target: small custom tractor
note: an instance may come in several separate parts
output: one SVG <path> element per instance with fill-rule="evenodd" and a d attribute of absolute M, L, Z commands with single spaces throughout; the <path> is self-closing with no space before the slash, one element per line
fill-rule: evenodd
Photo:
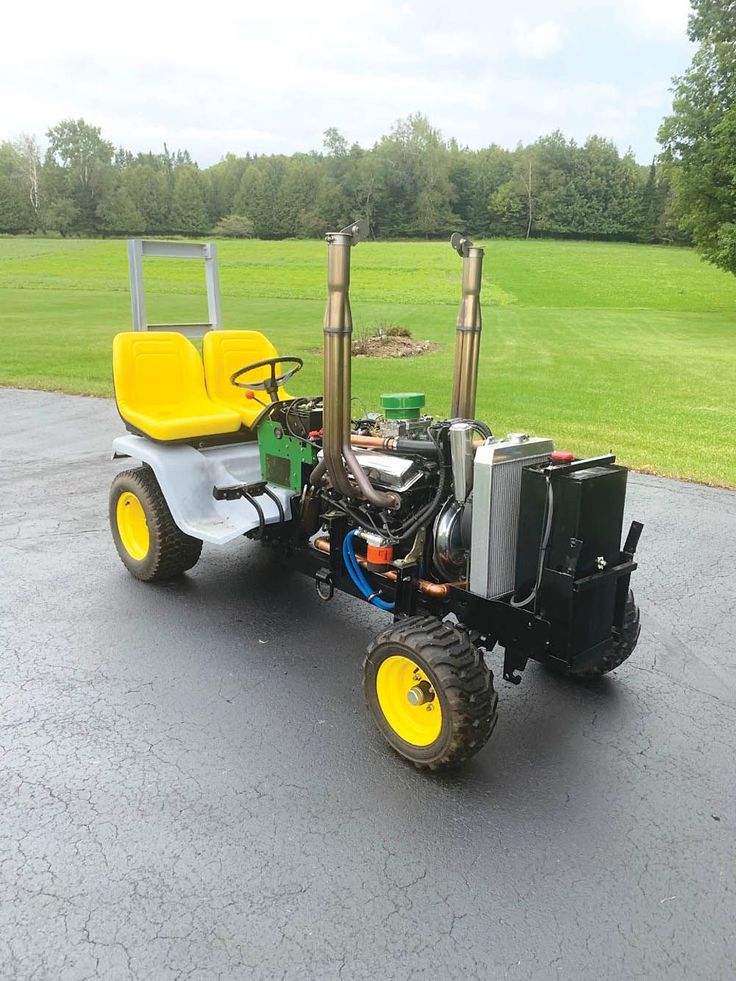
<path fill-rule="evenodd" d="M 129 433 L 114 439 L 114 456 L 141 462 L 113 479 L 109 512 L 115 546 L 128 571 L 142 581 L 170 580 L 195 566 L 204 542 L 220 546 L 244 536 L 281 549 L 289 563 L 313 578 L 320 601 L 328 601 L 338 589 L 387 612 L 391 622 L 369 646 L 363 667 L 364 696 L 377 726 L 394 751 L 417 766 L 433 769 L 461 762 L 481 750 L 497 722 L 497 700 L 489 659 L 495 647 L 503 648 L 502 678 L 517 685 L 529 658 L 563 674 L 585 679 L 612 671 L 630 656 L 639 638 L 640 616 L 629 585 L 642 524 L 633 522 L 621 546 L 627 472 L 611 454 L 583 460 L 556 450 L 552 440 L 519 432 L 499 436 L 475 416 L 481 320 L 480 298 L 483 250 L 457 233 L 450 241 L 462 260 L 462 297 L 458 319 L 451 409 L 447 419 L 425 415 L 423 394 L 399 392 L 382 395 L 380 410 L 355 418 L 351 389 L 351 310 L 349 296 L 351 250 L 368 232 L 361 220 L 327 237 L 328 295 L 324 326 L 324 389 L 321 395 L 293 397 L 286 388 L 304 363 L 300 358 L 280 355 L 263 333 L 209 328 L 203 336 L 202 353 L 179 331 L 143 328 L 116 335 L 112 349 L 117 407 Z"/>

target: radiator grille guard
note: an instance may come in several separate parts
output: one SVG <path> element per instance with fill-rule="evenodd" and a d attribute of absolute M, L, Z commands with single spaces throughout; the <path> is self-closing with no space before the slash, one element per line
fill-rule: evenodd
<path fill-rule="evenodd" d="M 554 448 L 552 440 L 537 438 L 515 438 L 483 444 L 475 453 L 469 587 L 471 592 L 489 599 L 493 599 L 511 592 L 514 587 L 522 470 L 526 467 L 546 460 Z"/>

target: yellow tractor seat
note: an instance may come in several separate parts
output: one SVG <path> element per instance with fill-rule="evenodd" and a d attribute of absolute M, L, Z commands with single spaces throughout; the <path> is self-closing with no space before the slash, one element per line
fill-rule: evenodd
<path fill-rule="evenodd" d="M 113 375 L 116 401 L 121 417 L 134 430 L 159 441 L 185 440 L 205 436 L 235 433 L 241 428 L 241 419 L 238 413 L 216 404 L 208 397 L 204 381 L 202 360 L 196 348 L 181 333 L 160 331 L 145 333 L 136 331 L 116 334 L 113 343 Z"/>
<path fill-rule="evenodd" d="M 230 381 L 231 376 L 238 370 L 252 363 L 278 357 L 279 353 L 267 337 L 258 331 L 238 330 L 219 330 L 207 332 L 203 339 L 203 355 L 206 386 L 210 398 L 219 405 L 237 412 L 244 425 L 252 427 L 264 411 L 264 403 L 269 404 L 268 394 L 260 391 L 256 393 L 259 400 L 247 398 L 244 389 L 235 387 Z M 240 378 L 241 383 L 261 381 L 270 377 L 270 368 L 262 367 Z M 286 400 L 292 398 L 284 389 L 278 389 L 279 400 Z"/>

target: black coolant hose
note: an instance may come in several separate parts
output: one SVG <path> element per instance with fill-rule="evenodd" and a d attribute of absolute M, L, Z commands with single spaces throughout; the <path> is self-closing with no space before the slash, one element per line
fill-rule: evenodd
<path fill-rule="evenodd" d="M 414 455 L 420 455 L 429 458 L 436 458 L 440 455 L 438 445 L 432 440 L 415 440 L 402 437 L 396 437 L 393 442 L 393 447 L 396 453 L 404 453 Z"/>
<path fill-rule="evenodd" d="M 446 462 L 445 453 L 441 444 L 441 434 L 438 439 L 430 430 L 431 443 L 437 454 L 439 466 L 439 478 L 437 490 L 430 504 L 423 508 L 413 519 L 408 519 L 412 522 L 407 528 L 404 523 L 394 534 L 398 541 L 402 541 L 416 534 L 422 526 L 429 523 L 435 516 L 443 504 L 446 497 L 448 480 L 448 472 L 449 468 Z"/>
<path fill-rule="evenodd" d="M 442 467 L 440 474 L 440 478 L 437 491 L 432 501 L 412 522 L 408 529 L 405 530 L 401 529 L 391 537 L 398 543 L 413 536 L 425 524 L 432 520 L 443 503 L 446 495 L 447 475 L 446 467 Z"/>
<path fill-rule="evenodd" d="M 487 439 L 492 437 L 492 431 L 488 425 L 477 420 L 470 420 L 469 423 L 474 430 L 480 434 L 482 438 Z"/>
<path fill-rule="evenodd" d="M 552 522 L 554 511 L 554 499 L 553 488 L 549 474 L 546 479 L 547 486 L 545 502 L 545 510 L 543 516 L 543 531 L 540 543 L 536 577 L 532 591 L 524 600 L 518 600 L 510 599 L 510 605 L 515 608 L 523 608 L 536 599 L 540 588 L 544 569 L 546 554 L 549 543 L 552 527 Z"/>
<path fill-rule="evenodd" d="M 484 439 L 491 438 L 493 434 L 489 426 L 485 423 L 474 419 L 454 418 L 447 421 L 452 424 L 459 423 L 464 423 L 468 425 Z"/>

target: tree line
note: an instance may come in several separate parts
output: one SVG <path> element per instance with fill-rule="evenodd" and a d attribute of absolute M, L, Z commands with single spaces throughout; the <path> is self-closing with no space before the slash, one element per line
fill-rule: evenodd
<path fill-rule="evenodd" d="M 96 236 L 170 234 L 273 238 L 316 237 L 358 215 L 369 217 L 374 234 L 380 238 L 441 237 L 459 227 L 475 235 L 580 237 L 649 242 L 679 242 L 670 177 L 659 164 L 638 165 L 631 152 L 621 155 L 612 141 L 593 135 L 581 145 L 557 132 L 510 151 L 495 144 L 475 151 L 444 138 L 425 116 L 417 114 L 400 121 L 370 149 L 349 143 L 334 127 L 325 132 L 322 150 L 290 155 L 232 155 L 206 169 L 199 168 L 187 151 L 134 154 L 105 140 L 100 129 L 80 119 L 62 121 L 47 131 L 45 148 L 33 135 L 0 144 L 0 232 Z"/>

